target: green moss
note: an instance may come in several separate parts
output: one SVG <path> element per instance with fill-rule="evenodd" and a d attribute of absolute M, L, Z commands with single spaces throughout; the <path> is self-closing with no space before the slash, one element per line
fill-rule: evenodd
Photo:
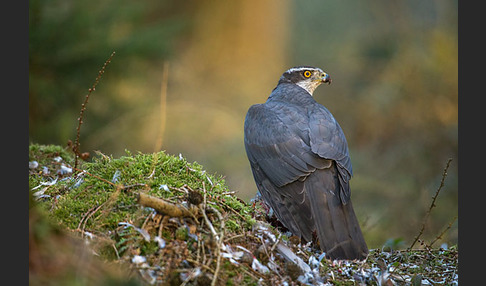
<path fill-rule="evenodd" d="M 224 192 L 229 192 L 222 178 L 206 173 L 198 163 L 189 163 L 183 158 L 168 155 L 163 152 L 148 154 L 138 153 L 134 155 L 127 151 L 127 155 L 116 159 L 99 153 L 91 162 L 82 162 L 80 168 L 88 173 L 83 174 L 79 173 L 65 178 L 46 190 L 44 194 L 51 197 L 44 200 L 44 205 L 51 209 L 54 203 L 52 214 L 68 228 L 75 229 L 82 226 L 88 229 L 95 227 L 100 231 L 116 228 L 118 221 L 133 220 L 140 214 L 135 211 L 138 207 L 134 196 L 131 192 L 116 191 L 116 187 L 108 182 L 124 186 L 140 184 L 146 184 L 149 188 L 148 193 L 152 195 L 167 198 L 184 195 L 176 189 L 186 185 L 193 189 L 207 189 L 210 196 L 220 196 Z M 32 172 L 29 178 L 29 185 L 31 189 L 43 182 L 54 179 L 60 163 L 71 164 L 74 158 L 66 149 L 51 145 L 45 146 L 36 144 L 29 147 L 29 160 L 38 162 L 37 173 Z M 229 201 L 231 207 L 239 212 L 245 206 L 225 195 L 223 199 Z M 42 174 L 41 170 L 45 167 L 50 171 L 50 175 Z M 52 160 L 59 156 L 63 159 L 59 163 Z"/>
<path fill-rule="evenodd" d="M 183 241 L 187 240 L 188 236 L 188 231 L 186 227 L 185 226 L 181 226 L 177 228 L 175 234 L 176 239 L 182 240 Z"/>
<path fill-rule="evenodd" d="M 185 186 L 200 192 L 206 189 L 207 201 L 219 201 L 213 206 L 226 212 L 227 224 L 229 231 L 242 231 L 242 227 L 249 229 L 254 221 L 251 217 L 251 208 L 231 194 L 222 177 L 206 173 L 201 165 L 196 162 L 190 163 L 183 157 L 169 155 L 164 152 L 146 154 L 138 152 L 134 155 L 130 151 L 126 151 L 126 155 L 116 158 L 97 152 L 91 162 L 79 161 L 79 169 L 86 172 L 75 172 L 61 175 L 57 172 L 62 164 L 70 167 L 74 162 L 74 155 L 68 150 L 59 146 L 31 144 L 29 148 L 29 160 L 38 162 L 38 167 L 30 170 L 29 184 L 32 194 L 44 188 L 43 183 L 55 181 L 56 183 L 46 188 L 43 193 L 43 197 L 39 201 L 39 206 L 47 211 L 61 224 L 70 229 L 99 233 L 117 230 L 119 222 L 139 222 L 151 211 L 139 206 L 136 201 L 136 192 L 143 191 L 151 195 L 172 200 L 176 198 L 182 198 L 187 195 L 180 189 Z M 162 237 L 168 239 L 172 236 L 163 230 Z M 122 186 L 135 186 L 127 190 Z"/>
<path fill-rule="evenodd" d="M 29 161 L 38 161 L 39 164 L 48 164 L 54 158 L 59 156 L 65 161 L 70 163 L 74 162 L 74 154 L 67 149 L 57 145 L 48 145 L 31 144 L 29 147 Z"/>
<path fill-rule="evenodd" d="M 240 228 L 239 224 L 235 221 L 233 220 L 229 220 L 225 222 L 225 226 L 229 229 L 228 230 L 235 232 Z"/>

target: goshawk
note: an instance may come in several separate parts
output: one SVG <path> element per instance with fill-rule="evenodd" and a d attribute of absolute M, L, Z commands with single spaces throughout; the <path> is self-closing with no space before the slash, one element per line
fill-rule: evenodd
<path fill-rule="evenodd" d="M 330 112 L 322 105 L 316 102 L 312 96 L 315 89 L 322 83 L 331 83 L 330 76 L 317 67 L 299 66 L 290 69 L 283 73 L 276 87 L 272 92 L 265 103 L 251 106 L 246 116 L 244 127 L 244 143 L 256 185 L 264 200 L 273 210 L 279 221 L 295 235 L 308 242 L 317 236 L 321 250 L 325 252 L 328 259 L 364 259 L 369 252 L 350 199 L 350 190 L 349 181 L 352 175 L 352 168 L 346 139 L 340 126 Z"/>

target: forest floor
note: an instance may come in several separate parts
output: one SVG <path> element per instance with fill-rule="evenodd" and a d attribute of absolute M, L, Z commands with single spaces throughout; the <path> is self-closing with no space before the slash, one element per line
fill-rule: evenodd
<path fill-rule="evenodd" d="M 238 198 L 226 185 L 223 177 L 207 173 L 200 164 L 187 162 L 182 156 L 173 156 L 161 152 L 149 154 L 126 152 L 125 156 L 114 158 L 98 152 L 90 162 L 81 161 L 75 169 L 73 152 L 59 146 L 30 144 L 29 149 L 29 285 L 437 285 L 458 285 L 458 251 L 456 246 L 432 249 L 424 246 L 418 249 L 396 250 L 387 248 L 371 249 L 365 261 L 331 261 L 323 257 L 322 253 L 309 245 L 301 245 L 297 240 L 270 224 L 264 209 L 258 202 L 246 203 Z"/>

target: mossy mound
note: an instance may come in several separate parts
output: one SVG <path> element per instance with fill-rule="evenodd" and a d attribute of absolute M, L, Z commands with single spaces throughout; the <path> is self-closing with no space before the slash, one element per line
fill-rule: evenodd
<path fill-rule="evenodd" d="M 66 149 L 59 146 L 45 146 L 33 144 L 29 149 L 29 186 L 36 205 L 61 226 L 82 237 L 88 238 L 95 252 L 108 261 L 125 261 L 133 265 L 132 269 L 140 270 L 139 260 L 141 256 L 151 265 L 157 265 L 158 270 L 144 279 L 150 282 L 165 282 L 179 279 L 185 268 L 190 273 L 193 264 L 210 273 L 214 271 L 216 260 L 214 238 L 201 216 L 173 218 L 159 214 L 152 209 L 140 205 L 137 198 L 139 193 L 147 194 L 185 208 L 191 206 L 191 201 L 196 204 L 203 204 L 198 198 L 206 200 L 207 216 L 213 228 L 219 231 L 221 224 L 218 215 L 224 220 L 225 239 L 238 241 L 238 238 L 245 238 L 255 222 L 252 208 L 236 197 L 227 187 L 222 176 L 207 174 L 198 163 L 188 163 L 182 156 L 172 156 L 161 152 L 150 154 L 131 154 L 128 150 L 126 155 L 116 159 L 100 153 L 90 162 L 82 162 L 77 170 L 73 168 L 74 156 Z M 220 275 L 219 280 L 227 279 L 228 274 Z M 173 276 L 176 269 L 178 275 Z"/>
<path fill-rule="evenodd" d="M 120 281 L 120 275 L 127 284 L 178 285 L 295 285 L 377 285 L 391 280 L 400 285 L 442 282 L 452 284 L 457 283 L 457 248 L 385 252 L 378 249 L 371 250 L 367 260 L 359 262 L 348 261 L 337 264 L 322 258 L 321 253 L 309 246 L 296 245 L 293 240 L 266 223 L 265 212 L 258 203 L 248 204 L 237 198 L 226 185 L 222 176 L 206 173 L 201 165 L 189 162 L 181 156 L 174 156 L 161 152 L 150 154 L 128 152 L 119 159 L 99 153 L 89 162 L 81 162 L 77 169 L 73 168 L 74 158 L 71 152 L 59 146 L 47 146 L 32 144 L 29 149 L 30 214 L 37 214 L 30 219 L 33 250 L 29 277 L 43 285 L 63 285 L 51 279 L 43 279 L 43 275 L 52 275 L 52 269 L 44 273 L 39 272 L 43 255 L 36 255 L 45 244 L 52 248 L 52 238 L 59 234 L 59 229 L 67 230 L 70 241 L 73 236 L 81 239 L 90 251 L 82 257 L 95 254 L 103 264 L 116 265 L 118 272 L 98 270 L 104 266 L 89 267 L 89 271 L 74 271 L 79 285 L 100 285 L 101 281 Z M 142 205 L 140 199 L 143 193 L 181 211 L 186 215 L 172 216 Z M 42 235 L 46 228 L 34 227 L 47 218 L 54 231 L 49 235 Z M 51 251 L 48 259 L 55 260 L 58 255 L 66 261 L 65 253 Z M 75 263 L 63 263 L 78 268 L 86 267 L 74 257 Z M 78 279 L 87 272 L 90 278 Z"/>

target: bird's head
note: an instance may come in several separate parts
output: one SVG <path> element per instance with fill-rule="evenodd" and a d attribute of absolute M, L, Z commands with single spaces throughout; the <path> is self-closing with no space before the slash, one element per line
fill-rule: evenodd
<path fill-rule="evenodd" d="M 331 79 L 329 75 L 325 72 L 319 68 L 307 66 L 300 66 L 291 68 L 282 74 L 279 83 L 292 83 L 297 85 L 304 89 L 312 95 L 315 89 L 322 83 L 326 83 L 331 84 Z"/>

